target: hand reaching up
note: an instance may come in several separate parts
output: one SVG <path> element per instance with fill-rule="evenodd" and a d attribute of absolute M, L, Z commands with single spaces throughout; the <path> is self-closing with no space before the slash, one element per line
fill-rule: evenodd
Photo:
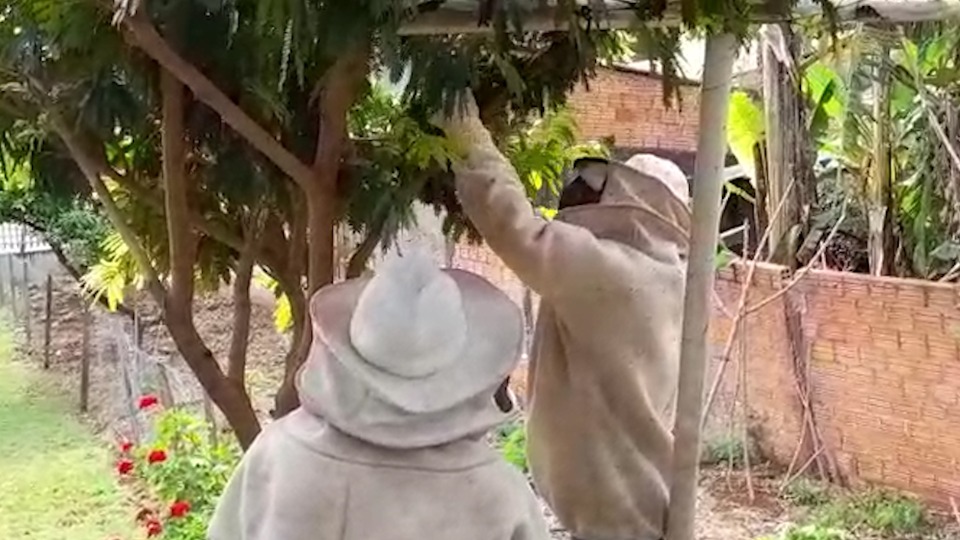
<path fill-rule="evenodd" d="M 471 91 L 467 88 L 457 97 L 455 105 L 449 115 L 439 112 L 434 116 L 432 123 L 444 130 L 447 136 L 464 145 L 465 149 L 469 151 L 473 147 L 480 145 L 493 145 L 492 138 L 480 119 L 478 106 Z"/>

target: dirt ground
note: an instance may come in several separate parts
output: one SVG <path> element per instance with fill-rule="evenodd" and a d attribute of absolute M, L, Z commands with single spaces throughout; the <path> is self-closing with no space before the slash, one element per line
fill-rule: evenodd
<path fill-rule="evenodd" d="M 761 491 L 757 504 L 749 505 L 737 500 L 737 495 L 727 487 L 723 471 L 704 470 L 699 495 L 697 513 L 697 540 L 752 540 L 775 533 L 780 525 L 785 522 L 787 510 L 769 493 Z M 544 504 L 544 513 L 551 528 L 552 537 L 556 540 L 571 540 L 570 534 L 566 533 Z M 772 489 L 772 484 L 761 481 L 762 489 Z M 733 486 L 739 486 L 742 482 L 735 482 Z"/>

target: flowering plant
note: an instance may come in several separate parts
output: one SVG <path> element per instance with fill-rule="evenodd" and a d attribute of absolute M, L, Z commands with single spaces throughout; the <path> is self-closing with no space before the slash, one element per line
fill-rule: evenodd
<path fill-rule="evenodd" d="M 154 423 L 154 435 L 150 440 L 138 445 L 120 442 L 116 470 L 122 476 L 136 478 L 145 485 L 151 498 L 158 502 L 157 507 L 145 505 L 135 517 L 148 538 L 161 538 L 165 540 L 205 540 L 207 527 L 217 501 L 240 457 L 240 452 L 232 437 L 216 438 L 208 423 L 187 411 L 179 408 L 163 409 L 151 403 L 149 407 L 151 418 Z"/>

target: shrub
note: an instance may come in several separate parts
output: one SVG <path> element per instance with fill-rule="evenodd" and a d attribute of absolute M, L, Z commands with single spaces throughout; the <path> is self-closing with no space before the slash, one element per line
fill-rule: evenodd
<path fill-rule="evenodd" d="M 161 410 L 152 403 L 146 406 L 153 408 L 154 436 L 148 441 L 138 446 L 122 442 L 116 470 L 122 475 L 131 475 L 142 482 L 147 489 L 149 498 L 155 500 L 159 507 L 145 504 L 136 517 L 149 536 L 169 540 L 205 540 L 207 526 L 214 510 L 217 500 L 239 460 L 241 453 L 233 438 L 226 437 L 221 441 L 211 441 L 211 428 L 205 421 L 182 409 Z"/>
<path fill-rule="evenodd" d="M 784 529 L 777 537 L 765 537 L 758 540 L 846 540 L 854 538 L 845 531 L 841 529 L 826 527 L 827 526 L 813 524 L 801 526 L 795 525 L 791 525 Z"/>
<path fill-rule="evenodd" d="M 526 433 L 524 425 L 519 422 L 514 422 L 501 427 L 496 434 L 496 444 L 505 460 L 512 464 L 525 473 L 529 472 L 526 451 Z"/>
<path fill-rule="evenodd" d="M 830 497 L 829 490 L 822 484 L 805 477 L 799 477 L 789 484 L 786 488 L 783 494 L 783 498 L 794 505 L 809 507 L 818 507 L 824 505 L 830 501 Z"/>
<path fill-rule="evenodd" d="M 744 460 L 744 445 L 740 438 L 728 434 L 711 439 L 706 442 L 702 454 L 701 462 L 706 465 L 717 465 L 731 463 L 735 467 L 743 466 Z"/>
<path fill-rule="evenodd" d="M 926 511 L 922 505 L 913 498 L 880 490 L 874 490 L 861 494 L 852 496 L 822 507 L 817 515 L 817 522 L 826 525 L 838 526 L 851 530 L 871 530 L 892 538 L 908 538 L 912 536 L 921 536 L 929 523 Z"/>

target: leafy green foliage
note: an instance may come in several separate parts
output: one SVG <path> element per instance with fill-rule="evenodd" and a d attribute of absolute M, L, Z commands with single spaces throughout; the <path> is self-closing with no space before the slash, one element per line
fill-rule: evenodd
<path fill-rule="evenodd" d="M 831 500 L 825 487 L 808 480 L 798 479 L 787 488 L 786 497 L 791 502 L 811 508 L 811 522 L 802 525 L 791 524 L 775 537 L 766 537 L 759 540 L 851 540 L 855 538 L 876 537 L 904 540 L 927 538 L 930 522 L 922 505 L 913 498 L 878 490 L 866 491 Z"/>
<path fill-rule="evenodd" d="M 714 258 L 714 266 L 715 270 L 721 270 L 726 268 L 736 260 L 737 258 L 736 254 L 724 245 L 720 244 L 717 248 L 717 251 Z"/>
<path fill-rule="evenodd" d="M 959 195 L 951 182 L 944 182 L 956 167 L 943 140 L 944 135 L 954 140 L 960 135 L 955 128 L 948 130 L 959 90 L 953 76 L 960 68 L 953 52 L 960 41 L 960 31 L 937 24 L 914 25 L 900 33 L 857 27 L 838 36 L 837 47 L 823 52 L 821 61 L 813 63 L 805 70 L 803 84 L 811 109 L 811 131 L 819 142 L 821 161 L 828 163 L 820 184 L 833 183 L 837 186 L 821 187 L 820 192 L 844 193 L 844 197 L 855 202 L 854 213 L 865 214 L 873 169 L 875 81 L 878 73 L 892 73 L 889 92 L 891 164 L 893 185 L 887 211 L 892 217 L 902 259 L 896 271 L 901 274 L 932 278 L 943 276 L 960 258 L 960 215 L 955 210 Z M 868 236 L 865 227 L 858 231 L 845 227 L 845 231 L 861 238 Z"/>
<path fill-rule="evenodd" d="M 240 458 L 240 450 L 231 439 L 211 441 L 211 427 L 202 420 L 190 413 L 181 409 L 169 409 L 155 414 L 155 433 L 153 439 L 133 452 L 136 459 L 135 472 L 165 509 L 154 513 L 162 522 L 164 540 L 205 540 L 206 530 L 217 502 Z M 172 509 L 177 502 L 189 504 L 189 508 L 182 516 L 175 515 Z M 165 460 L 150 463 L 150 454 L 158 451 L 163 451 Z"/>
<path fill-rule="evenodd" d="M 818 507 L 824 505 L 830 501 L 829 489 L 820 483 L 803 476 L 797 478 L 788 485 L 786 487 L 782 496 L 784 499 L 796 505 L 808 507 Z"/>
<path fill-rule="evenodd" d="M 755 179 L 757 164 L 755 158 L 755 146 L 764 144 L 765 138 L 765 125 L 762 107 L 748 94 L 742 91 L 733 91 L 730 96 L 730 102 L 728 116 L 728 141 L 730 149 L 751 179 Z"/>
<path fill-rule="evenodd" d="M 852 540 L 853 537 L 845 531 L 841 529 L 825 527 L 821 525 L 813 524 L 800 526 L 798 525 L 790 525 L 783 530 L 780 534 L 775 537 L 764 537 L 758 540 Z"/>
<path fill-rule="evenodd" d="M 135 262 L 130 254 L 129 249 L 117 232 L 111 232 L 102 242 L 101 249 L 103 253 L 102 259 L 93 265 L 81 280 L 84 291 L 95 300 L 105 299 L 109 310 L 116 310 L 119 304 L 123 302 L 126 288 L 132 284 L 140 282 L 140 274 Z"/>
<path fill-rule="evenodd" d="M 712 465 L 729 464 L 736 467 L 744 464 L 744 446 L 741 439 L 732 435 L 722 435 L 711 439 L 706 442 L 702 455 L 701 460 L 704 464 Z"/>
<path fill-rule="evenodd" d="M 563 176 L 576 160 L 585 157 L 609 157 L 609 148 L 602 142 L 580 142 L 579 130 L 575 118 L 568 110 L 559 109 L 534 120 L 528 128 L 520 130 L 506 141 L 504 152 L 517 172 L 526 189 L 528 198 L 540 201 L 544 199 L 552 200 L 558 197 L 562 188 Z"/>
<path fill-rule="evenodd" d="M 274 279 L 262 271 L 256 271 L 254 275 L 254 282 L 264 288 L 273 292 L 276 298 L 276 304 L 274 312 L 274 326 L 277 331 L 282 333 L 291 330 L 293 326 L 293 320 L 289 298 L 283 293 Z"/>
<path fill-rule="evenodd" d="M 880 490 L 872 490 L 867 492 L 840 499 L 821 507 L 815 515 L 816 522 L 822 526 L 843 528 L 854 532 L 863 531 L 874 531 L 891 538 L 922 538 L 922 534 L 928 527 L 929 521 L 926 511 L 922 505 L 915 499 L 902 495 Z"/>
<path fill-rule="evenodd" d="M 402 228 L 414 225 L 412 203 L 419 198 L 441 210 L 446 207 L 446 200 L 432 198 L 424 188 L 427 183 L 449 184 L 447 173 L 451 163 L 463 154 L 463 150 L 437 130 L 414 118 L 410 105 L 378 85 L 372 85 L 351 111 L 348 119 L 351 137 L 363 151 L 363 163 L 354 169 L 356 174 L 348 196 L 347 222 L 353 230 L 369 234 L 371 230 L 378 232 L 384 244 L 388 244 Z"/>
<path fill-rule="evenodd" d="M 497 430 L 495 442 L 505 460 L 513 465 L 525 473 L 528 472 L 528 464 L 526 450 L 526 432 L 525 427 L 522 423 L 514 422 L 501 427 Z"/>

